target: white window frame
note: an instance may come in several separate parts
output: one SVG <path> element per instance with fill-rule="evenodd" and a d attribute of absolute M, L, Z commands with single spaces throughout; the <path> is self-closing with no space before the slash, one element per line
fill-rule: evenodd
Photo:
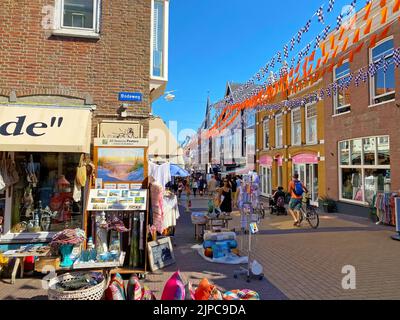
<path fill-rule="evenodd" d="M 306 104 L 305 109 L 305 116 L 306 134 L 306 144 L 309 145 L 313 145 L 318 143 L 318 107 L 316 102 L 312 103 Z M 316 131 L 317 129 L 315 140 L 313 141 L 309 141 L 309 120 L 315 118 L 316 120 Z M 313 107 L 314 107 L 314 105 L 317 110 L 317 114 L 314 116 L 310 118 L 308 118 L 308 108 Z"/>
<path fill-rule="evenodd" d="M 270 132 L 269 128 L 270 122 L 269 124 L 269 119 L 264 119 L 263 124 L 263 149 L 265 150 L 269 149 L 270 145 Z M 268 135 L 268 143 L 266 140 L 266 135 Z"/>
<path fill-rule="evenodd" d="M 280 114 L 275 117 L 275 147 L 278 148 L 282 148 L 283 146 L 283 133 L 284 127 L 283 118 L 283 114 Z M 280 127 L 282 128 L 282 140 L 279 144 L 279 136 L 278 132 Z M 282 125 L 278 127 L 278 119 L 282 120 Z"/>
<path fill-rule="evenodd" d="M 378 138 L 389 138 L 389 152 L 390 150 L 390 135 L 381 135 L 379 136 L 372 136 L 357 138 L 343 140 L 338 142 L 337 149 L 338 147 L 338 166 L 339 198 L 340 201 L 360 205 L 369 206 L 369 202 L 366 202 L 365 185 L 365 170 L 391 170 L 391 165 L 378 165 Z M 362 190 L 363 200 L 359 201 L 348 199 L 343 198 L 343 180 L 342 169 L 357 169 L 361 171 L 361 175 L 362 183 L 361 188 Z M 375 155 L 375 165 L 364 165 L 364 139 L 369 139 L 372 138 L 376 138 Z M 360 140 L 360 138 L 362 142 L 361 153 L 361 165 L 354 165 L 350 164 L 351 160 L 351 156 L 352 150 L 351 145 L 351 141 Z M 340 145 L 344 142 L 349 142 L 349 165 L 342 165 L 341 160 L 341 150 Z"/>
<path fill-rule="evenodd" d="M 168 77 L 168 53 L 169 31 L 169 0 L 162 0 L 164 3 L 164 28 L 163 26 L 164 33 L 163 38 L 164 36 L 163 43 L 164 47 L 163 50 L 162 73 L 161 71 L 162 76 L 155 76 L 154 73 L 154 36 L 155 38 L 154 29 L 154 24 L 155 0 L 151 0 L 151 26 L 150 49 L 151 47 L 150 54 L 150 77 L 155 80 L 163 81 L 167 81 Z"/>
<path fill-rule="evenodd" d="M 334 103 L 333 102 L 334 107 L 333 114 L 336 115 L 340 115 L 345 114 L 351 112 L 351 104 L 349 103 L 345 105 L 339 107 L 338 104 L 338 98 L 339 92 L 338 89 L 335 95 L 333 95 Z M 345 60 L 342 64 L 349 63 L 349 70 L 348 74 L 344 75 L 341 76 L 337 78 L 336 75 L 336 71 L 338 67 L 337 64 L 334 68 L 333 75 L 333 81 L 336 82 L 340 80 L 345 78 L 351 74 L 351 71 L 350 64 L 349 60 Z M 339 110 L 349 108 L 350 106 L 350 110 L 348 111 L 342 112 L 338 112 Z"/>
<path fill-rule="evenodd" d="M 370 105 L 373 106 L 390 102 L 388 101 L 393 101 L 396 99 L 391 99 L 386 101 L 380 102 L 376 102 L 377 99 L 383 98 L 387 96 L 392 95 L 396 92 L 395 90 L 378 96 L 375 96 L 375 81 L 374 77 L 370 77 L 369 79 L 370 97 Z M 374 47 L 369 49 L 369 60 L 370 64 L 374 62 L 373 54 L 373 50 L 384 43 L 388 41 L 393 40 L 394 42 L 394 36 L 390 36 L 378 42 Z M 394 56 L 394 52 L 393 50 L 393 54 Z M 394 50 L 394 45 L 393 48 Z"/>
<path fill-rule="evenodd" d="M 300 146 L 302 143 L 302 125 L 301 112 L 301 108 L 299 107 L 300 108 L 293 109 L 291 113 L 291 142 L 293 146 Z M 296 112 L 300 112 L 300 122 L 296 122 L 296 123 L 300 123 L 300 138 L 298 143 L 295 143 L 295 135 L 294 124 L 295 126 L 294 117 L 294 113 Z"/>
<path fill-rule="evenodd" d="M 55 0 L 54 24 L 53 27 L 52 34 L 58 36 L 78 37 L 100 39 L 100 24 L 101 0 L 93 0 L 93 28 L 81 28 L 66 26 L 63 25 L 64 15 L 64 0 Z"/>

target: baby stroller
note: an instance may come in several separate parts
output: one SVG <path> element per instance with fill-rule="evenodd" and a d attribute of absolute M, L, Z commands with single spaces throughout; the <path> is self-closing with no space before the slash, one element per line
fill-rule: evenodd
<path fill-rule="evenodd" d="M 278 216 L 283 215 L 287 216 L 288 214 L 287 210 L 285 206 L 285 199 L 283 196 L 279 196 L 275 202 L 274 198 L 270 198 L 270 211 L 272 215 L 276 214 Z"/>

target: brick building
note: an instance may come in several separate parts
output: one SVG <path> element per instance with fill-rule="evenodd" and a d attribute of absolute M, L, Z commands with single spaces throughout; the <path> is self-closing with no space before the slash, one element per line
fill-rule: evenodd
<path fill-rule="evenodd" d="M 32 217 L 31 212 L 40 200 L 43 207 L 50 204 L 48 185 L 41 182 L 66 178 L 72 184 L 74 169 L 77 165 L 81 153 L 92 153 L 94 137 L 109 138 L 148 138 L 151 103 L 163 95 L 168 80 L 168 36 L 169 0 L 163 0 L 53 0 L 21 1 L 6 0 L 0 2 L 0 123 L 2 127 L 0 138 L 0 151 L 7 152 L 16 162 L 21 174 L 26 163 L 33 163 L 31 167 L 39 182 L 33 191 L 21 182 L 2 192 L 0 204 L 3 223 L 1 240 L 8 241 L 15 239 L 22 221 Z M 34 205 L 19 207 L 24 194 L 32 194 Z M 37 239 L 46 239 L 52 233 L 42 229 Z M 72 214 L 71 226 L 75 225 Z M 35 171 L 35 166 L 43 169 Z"/>
<path fill-rule="evenodd" d="M 379 193 L 397 192 L 400 188 L 400 141 L 398 124 L 400 119 L 400 73 L 393 60 L 394 49 L 400 48 L 400 37 L 399 12 L 392 10 L 394 2 L 388 5 L 388 14 L 386 23 L 381 24 L 381 9 L 379 1 L 374 1 L 370 15 L 373 20 L 371 32 L 364 36 L 362 31 L 359 41 L 340 54 L 332 62 L 335 66 L 332 72 L 326 73 L 323 79 L 324 87 L 328 87 L 333 81 L 347 78 L 351 74 L 356 75 L 360 69 L 366 68 L 373 63 L 377 66 L 377 71 L 375 76 L 367 78 L 367 82 L 361 81 L 358 87 L 353 84 L 347 91 L 333 95 L 332 99 L 325 99 L 325 129 L 326 135 L 325 144 L 327 153 L 326 158 L 327 195 L 338 202 L 339 211 L 346 212 L 352 212 L 367 216 L 375 195 Z M 359 13 L 354 29 L 347 30 L 343 38 L 348 37 L 352 38 L 356 28 L 365 29 L 364 10 Z M 362 49 L 354 55 L 353 61 L 349 61 L 350 53 L 363 44 Z M 340 42 L 339 47 L 344 43 Z M 339 61 L 343 62 L 338 66 Z"/>

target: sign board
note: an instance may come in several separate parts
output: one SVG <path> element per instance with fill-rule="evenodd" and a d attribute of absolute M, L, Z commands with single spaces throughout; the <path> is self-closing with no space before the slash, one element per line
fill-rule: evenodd
<path fill-rule="evenodd" d="M 120 92 L 119 95 L 119 101 L 139 102 L 142 102 L 143 98 L 143 97 L 142 93 L 134 92 Z"/>
<path fill-rule="evenodd" d="M 136 139 L 132 138 L 133 139 L 121 138 L 95 138 L 94 141 L 94 146 L 101 147 L 148 147 L 149 145 L 149 140 L 147 139 L 140 138 Z"/>
<path fill-rule="evenodd" d="M 147 211 L 147 190 L 113 189 L 94 189 L 90 191 L 90 193 L 87 208 L 88 211 Z"/>
<path fill-rule="evenodd" d="M 175 258 L 171 241 L 171 238 L 167 237 L 169 238 L 164 238 L 157 241 L 149 242 L 148 244 L 149 262 L 152 273 L 153 272 L 175 263 Z"/>

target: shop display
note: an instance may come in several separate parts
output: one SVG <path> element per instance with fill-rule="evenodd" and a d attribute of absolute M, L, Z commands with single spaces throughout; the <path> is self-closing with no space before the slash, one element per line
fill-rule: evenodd
<path fill-rule="evenodd" d="M 58 232 L 65 229 L 82 227 L 82 218 L 81 191 L 74 194 L 76 174 L 76 168 L 81 156 L 77 154 L 57 153 L 23 153 L 16 152 L 14 155 L 14 160 L 9 159 L 11 171 L 15 171 L 14 176 L 14 184 L 12 189 L 11 224 L 11 233 L 27 232 L 31 233 L 50 232 Z"/>
<path fill-rule="evenodd" d="M 396 226 L 396 218 L 395 201 L 398 196 L 398 193 L 379 193 L 374 196 L 372 202 L 373 206 L 376 210 L 376 214 L 378 219 L 380 223 L 388 225 Z"/>
<path fill-rule="evenodd" d="M 175 258 L 170 236 L 156 241 L 150 242 L 148 244 L 149 263 L 151 271 L 155 271 L 175 263 Z"/>
<path fill-rule="evenodd" d="M 55 235 L 52 240 L 50 244 L 52 251 L 56 254 L 61 253 L 62 259 L 60 266 L 66 268 L 68 268 L 72 266 L 74 262 L 71 256 L 74 246 L 81 245 L 86 238 L 84 230 L 79 229 L 67 229 L 60 232 Z"/>

